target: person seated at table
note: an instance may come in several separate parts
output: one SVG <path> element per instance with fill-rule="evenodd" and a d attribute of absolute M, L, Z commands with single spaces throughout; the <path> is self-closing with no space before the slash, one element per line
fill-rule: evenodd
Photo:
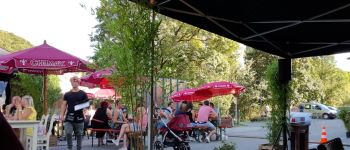
<path fill-rule="evenodd" d="M 83 135 L 84 137 L 86 133 L 88 128 L 89 128 L 89 124 L 91 117 L 89 113 L 87 108 L 85 108 L 83 109 L 84 121 L 84 127 L 83 132 L 84 130 Z"/>
<path fill-rule="evenodd" d="M 126 119 L 125 113 L 124 115 L 123 112 L 123 105 L 119 102 L 121 101 L 117 101 L 115 104 L 115 106 L 112 110 L 112 121 L 110 126 L 114 129 L 116 130 L 120 130 L 122 125 Z"/>
<path fill-rule="evenodd" d="M 15 115 L 15 120 L 26 120 L 35 121 L 37 117 L 37 113 L 34 107 L 34 105 L 33 98 L 31 96 L 27 95 L 25 96 L 23 96 L 21 102 L 19 103 L 17 103 L 16 108 L 17 109 Z M 33 132 L 33 130 L 32 128 L 28 128 L 27 130 L 26 128 L 26 135 L 31 136 L 32 136 Z"/>
<path fill-rule="evenodd" d="M 17 106 L 20 102 L 21 104 L 21 97 L 19 96 L 14 96 L 11 101 L 11 104 L 7 105 L 5 111 L 6 112 L 5 115 L 6 113 L 5 118 L 8 120 L 13 120 L 16 112 L 16 104 Z"/>
<path fill-rule="evenodd" d="M 167 124 L 174 116 L 173 110 L 175 109 L 175 106 L 173 102 L 169 102 L 167 106 L 168 106 L 167 108 L 163 108 L 159 110 L 159 116 L 161 120 L 158 121 L 157 125 L 157 129 L 159 129 L 166 126 L 164 125 Z"/>
<path fill-rule="evenodd" d="M 110 129 L 110 127 L 108 123 L 108 121 L 112 118 L 112 114 L 110 109 L 108 109 L 109 105 L 110 105 L 108 102 L 104 101 L 100 104 L 101 107 L 97 109 L 91 121 L 91 127 L 97 129 Z M 96 138 L 98 138 L 98 144 L 100 145 L 104 145 L 103 138 L 106 132 L 104 131 L 98 131 L 96 134 Z"/>
<path fill-rule="evenodd" d="M 125 122 L 122 126 L 118 137 L 116 140 L 112 140 L 112 141 L 117 147 L 119 144 L 119 142 L 122 137 L 123 139 L 123 148 L 119 150 L 127 150 L 127 142 L 126 142 L 128 138 L 126 133 L 128 133 L 132 131 L 145 131 L 147 126 L 147 112 L 145 107 L 141 104 L 141 103 L 137 105 L 135 118 L 134 119 L 130 118 L 128 119 L 133 120 L 133 122 L 129 122 L 127 119 Z"/>
<path fill-rule="evenodd" d="M 205 139 L 208 144 L 210 141 L 210 137 L 216 132 L 215 130 L 215 126 L 210 122 L 209 121 L 209 116 L 211 115 L 213 117 L 217 116 L 216 112 L 209 106 L 209 101 L 204 101 L 203 106 L 201 106 L 198 112 L 197 124 L 194 125 L 197 126 L 201 126 L 208 127 L 208 128 L 210 132 Z"/>
<path fill-rule="evenodd" d="M 214 116 L 212 112 L 209 116 L 209 120 L 216 128 L 218 125 L 218 117 L 219 113 L 217 109 L 215 108 L 214 103 L 210 102 L 210 107 L 214 109 L 212 110 L 217 114 L 215 115 Z"/>
<path fill-rule="evenodd" d="M 179 106 L 179 108 L 178 106 L 175 112 L 175 116 L 182 114 L 186 114 L 188 110 L 188 109 L 187 105 L 188 107 L 188 102 L 186 101 L 182 101 L 182 102 Z"/>

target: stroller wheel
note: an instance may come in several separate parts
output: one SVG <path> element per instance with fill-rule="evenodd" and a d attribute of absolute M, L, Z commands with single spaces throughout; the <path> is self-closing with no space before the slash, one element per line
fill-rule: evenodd
<path fill-rule="evenodd" d="M 174 147 L 174 150 L 190 150 L 190 147 L 188 143 L 180 143 L 179 145 Z"/>
<path fill-rule="evenodd" d="M 197 130 L 195 130 L 194 133 L 194 137 L 197 142 L 201 142 L 200 132 Z"/>
<path fill-rule="evenodd" d="M 162 150 L 163 144 L 159 141 L 155 141 L 154 146 L 155 150 Z"/>

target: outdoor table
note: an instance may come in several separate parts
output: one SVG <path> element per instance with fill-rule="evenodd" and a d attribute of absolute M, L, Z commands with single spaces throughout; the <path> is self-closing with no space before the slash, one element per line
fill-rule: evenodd
<path fill-rule="evenodd" d="M 18 128 L 22 129 L 29 128 L 33 128 L 33 137 L 31 141 L 31 144 L 32 150 L 36 150 L 37 148 L 37 138 L 38 126 L 40 122 L 41 121 L 36 121 L 20 120 L 12 120 L 14 121 L 10 120 L 12 121 L 8 121 L 12 128 Z"/>

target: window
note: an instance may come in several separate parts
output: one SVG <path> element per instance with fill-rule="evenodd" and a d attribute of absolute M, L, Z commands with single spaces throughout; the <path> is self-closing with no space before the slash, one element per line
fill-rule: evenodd
<path fill-rule="evenodd" d="M 320 108 L 317 104 L 315 107 L 316 110 L 322 110 L 321 107 Z"/>
<path fill-rule="evenodd" d="M 311 105 L 309 104 L 305 104 L 305 109 L 311 109 Z"/>

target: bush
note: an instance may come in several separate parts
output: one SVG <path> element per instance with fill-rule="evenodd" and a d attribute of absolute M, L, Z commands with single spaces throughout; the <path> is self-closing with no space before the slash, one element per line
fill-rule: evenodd
<path fill-rule="evenodd" d="M 338 116 L 339 116 L 340 119 L 343 120 L 345 127 L 348 132 L 350 131 L 350 111 L 346 109 L 341 109 Z"/>
<path fill-rule="evenodd" d="M 223 141 L 222 144 L 224 144 L 218 147 L 215 147 L 214 150 L 235 150 L 235 144 L 231 142 L 227 142 Z"/>

